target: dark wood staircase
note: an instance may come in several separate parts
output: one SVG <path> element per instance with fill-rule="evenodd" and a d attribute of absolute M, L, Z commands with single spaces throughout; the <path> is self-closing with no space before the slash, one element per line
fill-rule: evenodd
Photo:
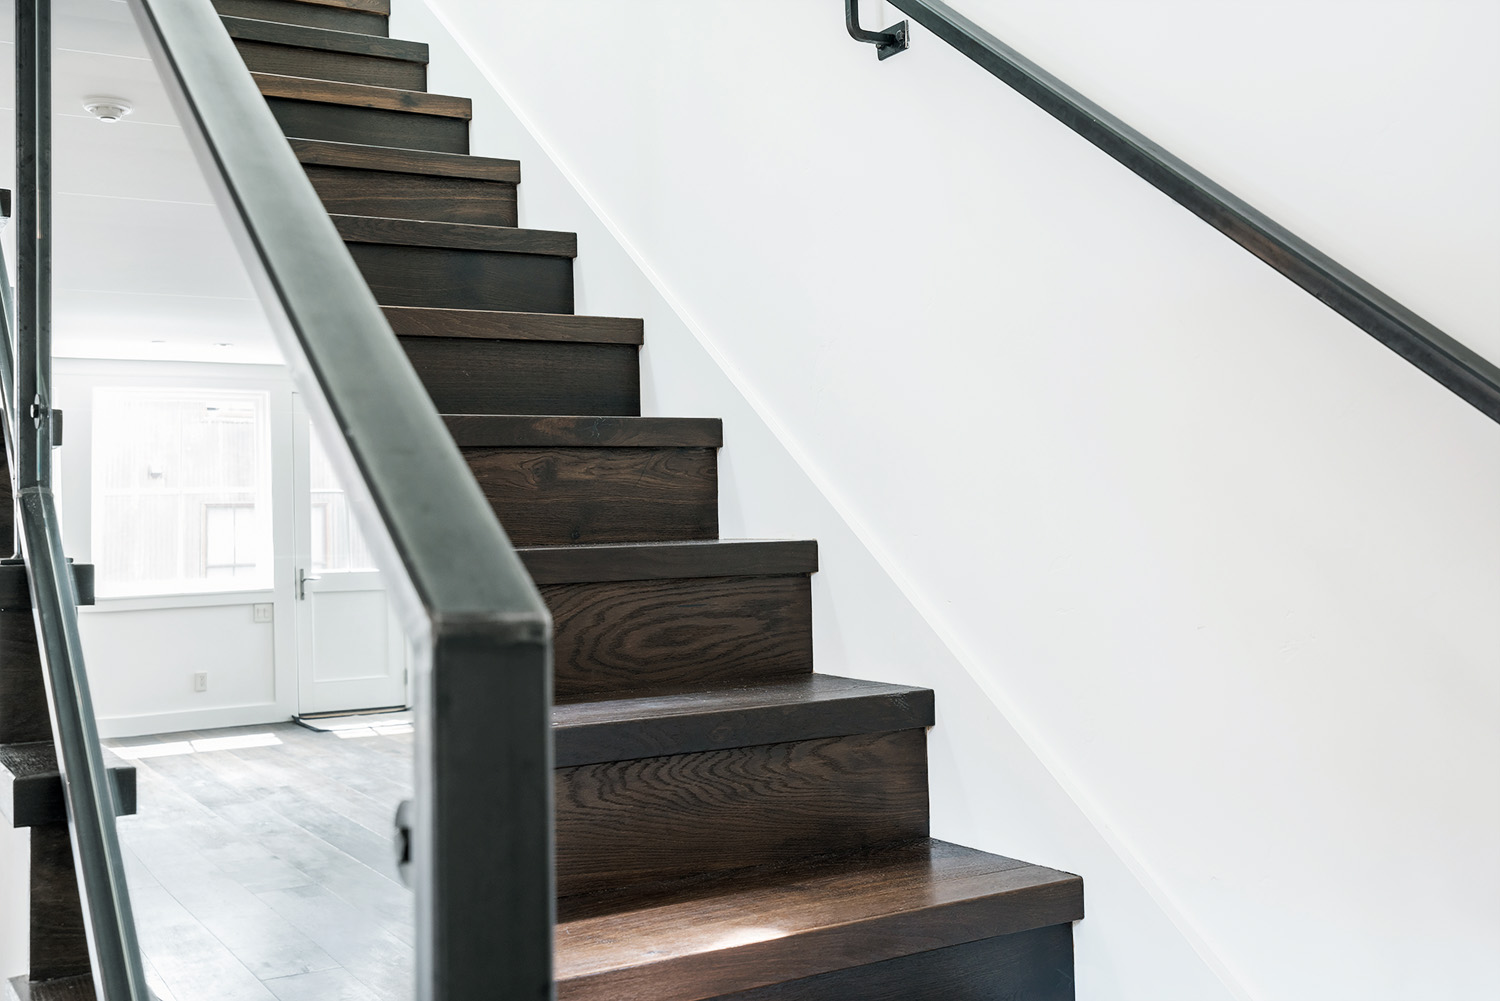
<path fill-rule="evenodd" d="M 811 575 L 818 568 L 815 542 L 719 540 L 717 458 L 720 421 L 640 416 L 640 319 L 574 316 L 574 234 L 517 228 L 518 163 L 468 155 L 469 100 L 426 93 L 427 46 L 388 38 L 388 0 L 213 0 L 256 82 L 555 617 L 555 686 L 558 997 L 570 1001 L 959 1001 L 1073 998 L 1072 922 L 1083 916 L 1079 877 L 930 839 L 925 729 L 935 722 L 930 690 L 813 674 Z M 24 634 L 18 617 L 0 641 Z"/>

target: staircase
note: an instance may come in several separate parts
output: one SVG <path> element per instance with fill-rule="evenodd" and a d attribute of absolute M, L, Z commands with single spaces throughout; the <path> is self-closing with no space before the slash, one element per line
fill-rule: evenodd
<path fill-rule="evenodd" d="M 519 163 L 468 155 L 469 100 L 426 92 L 427 46 L 388 38 L 388 0 L 213 0 L 235 45 L 555 619 L 556 995 L 565 1001 L 960 1001 L 1073 998 L 1071 922 L 1082 918 L 1082 881 L 1074 875 L 929 839 L 925 728 L 935 723 L 930 690 L 813 674 L 810 575 L 819 568 L 816 542 L 720 540 L 717 510 L 719 420 L 640 417 L 640 320 L 574 315 L 574 234 L 518 228 Z"/>

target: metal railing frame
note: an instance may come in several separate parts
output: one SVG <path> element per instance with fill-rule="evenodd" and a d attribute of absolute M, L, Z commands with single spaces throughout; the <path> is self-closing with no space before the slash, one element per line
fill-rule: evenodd
<path fill-rule="evenodd" d="M 546 1001 L 554 996 L 552 950 L 554 920 L 550 614 L 401 348 L 209 0 L 129 0 L 133 14 L 269 316 L 296 385 L 355 503 L 356 515 L 382 569 L 390 572 L 392 598 L 412 640 L 417 734 L 415 797 L 403 816 L 400 840 L 416 902 L 418 1001 Z M 148 1001 L 79 639 L 73 580 L 66 567 L 50 481 L 51 399 L 50 17 L 48 0 L 17 0 L 18 271 L 15 321 L 6 296 L 3 372 L 7 439 L 13 446 L 21 537 L 31 581 L 98 996 L 109 1001 Z"/>

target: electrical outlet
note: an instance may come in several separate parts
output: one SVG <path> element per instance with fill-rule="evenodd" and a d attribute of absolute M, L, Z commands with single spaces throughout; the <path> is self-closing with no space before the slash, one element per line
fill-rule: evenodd
<path fill-rule="evenodd" d="M 195 693 L 202 693 L 208 690 L 208 672 L 196 672 L 193 676 L 193 689 Z"/>
<path fill-rule="evenodd" d="M 253 605 L 253 621 L 257 623 L 269 623 L 273 621 L 273 604 L 269 603 L 258 603 Z"/>

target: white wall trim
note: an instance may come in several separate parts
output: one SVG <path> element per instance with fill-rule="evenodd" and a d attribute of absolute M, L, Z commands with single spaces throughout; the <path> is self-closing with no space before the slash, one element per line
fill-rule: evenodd
<path fill-rule="evenodd" d="M 1254 1001 L 1259 995 L 1251 989 L 1243 972 L 1234 968 L 1125 835 L 1121 833 L 1107 811 L 998 683 L 978 668 L 977 660 L 939 609 L 915 585 L 819 467 L 765 399 L 728 358 L 650 261 L 642 254 L 572 167 L 452 22 L 438 0 L 423 0 L 426 7 L 638 268 L 827 501 L 992 703 L 1031 751 L 1223 985 L 1238 1001 Z"/>
<path fill-rule="evenodd" d="M 286 710 L 275 703 L 258 703 L 239 706 L 98 718 L 100 738 L 109 739 L 154 735 L 284 722 L 290 718 Z"/>

